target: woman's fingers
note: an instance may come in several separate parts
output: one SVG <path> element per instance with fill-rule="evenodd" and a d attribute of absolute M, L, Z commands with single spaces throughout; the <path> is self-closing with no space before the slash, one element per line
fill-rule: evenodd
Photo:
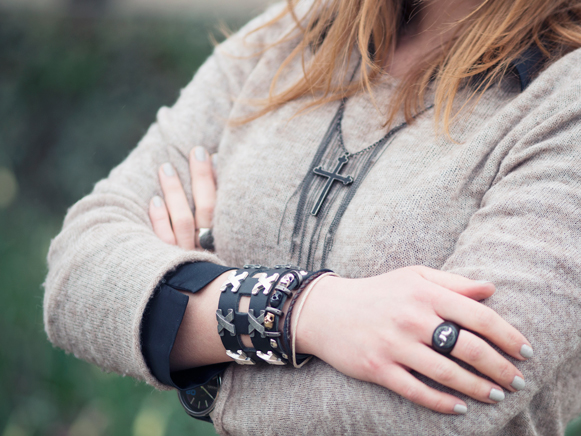
<path fill-rule="evenodd" d="M 192 185 L 192 190 L 195 207 L 194 216 L 196 224 L 198 228 L 211 228 L 216 198 L 216 186 L 212 161 L 206 150 L 200 146 L 196 146 L 190 154 L 190 169 Z M 198 246 L 200 241 L 197 241 Z"/>
<path fill-rule="evenodd" d="M 452 351 L 451 355 L 467 363 L 483 374 L 489 377 L 511 392 L 522 390 L 525 386 L 524 376 L 516 367 L 502 356 L 481 338 L 466 330 L 461 330 L 456 345 Z"/>
<path fill-rule="evenodd" d="M 413 341 L 414 336 L 410 330 L 404 332 L 409 338 L 409 347 L 401 347 L 401 351 L 392 357 L 396 361 L 444 385 L 470 396 L 479 401 L 490 403 L 497 402 L 503 395 L 503 388 L 514 391 L 524 388 L 524 378 L 521 372 L 484 341 L 468 331 L 461 329 L 455 346 L 451 354 L 455 357 L 474 367 L 481 373 L 490 377 L 493 381 L 487 380 L 463 368 L 447 357 L 440 354 L 433 350 L 431 346 L 433 332 L 444 320 L 434 315 L 425 315 L 416 321 L 408 325 L 420 333 L 418 342 Z"/>
<path fill-rule="evenodd" d="M 409 329 L 414 329 L 420 336 L 414 336 L 420 341 L 416 344 L 420 349 L 414 348 L 412 352 L 407 348 L 402 348 L 402 352 L 394 356 L 395 360 L 431 378 L 440 383 L 464 393 L 480 401 L 492 402 L 487 400 L 492 389 L 496 389 L 498 396 L 502 391 L 502 387 L 513 392 L 524 388 L 524 376 L 517 368 L 482 339 L 460 326 L 461 330 L 451 355 L 468 364 L 494 381 L 493 383 L 478 376 L 462 368 L 446 357 L 438 353 L 431 348 L 433 331 L 444 321 L 436 315 L 424 315 L 419 319 L 409 323 L 406 333 L 411 338 L 415 338 Z M 463 298 L 467 301 L 473 301 Z"/>
<path fill-rule="evenodd" d="M 152 200 L 150 207 L 150 215 L 156 234 L 163 240 L 169 243 L 172 241 L 181 247 L 190 250 L 200 245 L 197 239 L 197 228 L 211 228 L 216 196 L 216 186 L 214 165 L 215 155 L 210 157 L 203 147 L 195 147 L 190 154 L 190 168 L 194 206 L 194 214 L 191 210 L 184 190 L 180 180 L 171 164 L 166 162 L 159 170 L 159 178 L 165 199 L 165 203 L 157 209 L 153 201 L 159 204 L 159 200 Z"/>
<path fill-rule="evenodd" d="M 217 186 L 217 167 L 218 155 L 219 154 L 215 153 L 211 155 L 212 166 L 213 172 L 214 180 Z"/>
<path fill-rule="evenodd" d="M 164 242 L 175 246 L 177 242 L 172 228 L 168 211 L 162 198 L 158 196 L 154 196 L 150 202 L 149 209 L 149 215 L 153 228 L 155 234 Z"/>
<path fill-rule="evenodd" d="M 425 279 L 433 283 L 459 294 L 478 301 L 489 297 L 494 294 L 495 290 L 494 284 L 488 281 L 475 281 L 456 274 L 444 271 L 438 270 L 423 266 L 413 266 L 407 268 L 418 274 Z"/>
<path fill-rule="evenodd" d="M 450 359 L 436 352 L 431 348 L 421 344 L 418 344 L 413 347 L 406 360 L 401 363 L 443 385 L 465 394 L 479 401 L 492 404 L 504 400 L 504 393 L 502 387 L 496 384 L 482 378 L 463 368 Z"/>
<path fill-rule="evenodd" d="M 448 414 L 463 414 L 467 413 L 467 408 L 466 403 L 455 397 L 449 394 L 441 392 L 426 385 L 420 381 L 399 365 L 390 365 L 386 370 L 381 373 L 379 380 L 375 380 L 375 383 L 379 384 L 389 389 L 411 401 L 417 404 L 438 412 Z"/>
<path fill-rule="evenodd" d="M 532 349 L 530 344 L 522 334 L 517 329 L 512 326 L 493 310 L 486 306 L 475 301 L 450 292 L 443 292 L 431 302 L 438 316 L 445 320 L 454 322 L 461 327 L 472 331 L 482 335 L 508 354 L 517 359 L 522 360 L 532 357 Z"/>
<path fill-rule="evenodd" d="M 170 163 L 164 163 L 159 171 L 159 177 L 166 204 L 168 209 L 174 234 L 178 245 L 184 249 L 192 251 L 195 247 L 194 241 L 195 231 L 194 218 L 186 197 L 182 184 L 173 167 Z"/>

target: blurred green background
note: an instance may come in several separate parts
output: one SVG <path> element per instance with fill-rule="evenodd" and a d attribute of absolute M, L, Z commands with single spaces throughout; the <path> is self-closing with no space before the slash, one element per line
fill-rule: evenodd
<path fill-rule="evenodd" d="M 219 38 L 217 19 L 196 17 L 116 15 L 97 10 L 64 9 L 58 12 L 0 8 L 0 419 L 0 436 L 60 435 L 81 436 L 115 435 L 153 436 L 190 434 L 215 435 L 212 425 L 188 418 L 179 404 L 175 392 L 157 392 L 142 383 L 113 374 L 108 374 L 53 347 L 47 340 L 42 325 L 42 282 L 46 273 L 45 258 L 51 238 L 57 234 L 67 208 L 91 190 L 94 184 L 123 159 L 143 135 L 162 105 L 171 105 L 178 97 L 179 89 L 189 82 L 197 68 L 211 52 L 210 33 Z M 235 28 L 248 19 L 249 15 L 227 20 L 229 27 Z"/>
<path fill-rule="evenodd" d="M 198 67 L 211 52 L 210 33 L 218 36 L 216 19 L 194 16 L 137 16 L 108 14 L 104 8 L 82 10 L 72 7 L 53 14 L 46 11 L 0 8 L 0 419 L 0 436 L 66 435 L 75 436 L 121 435 L 146 436 L 215 434 L 212 426 L 189 418 L 182 410 L 174 392 L 157 392 L 145 385 L 114 374 L 108 374 L 51 346 L 46 339 L 42 324 L 42 284 L 46 271 L 45 257 L 51 237 L 58 233 L 66 209 L 85 194 L 129 153 L 152 122 L 159 107 L 172 104 Z M 250 10 L 234 19 L 227 19 L 229 27 L 236 28 L 250 16 Z M 581 420 L 569 426 L 568 436 L 581 435 Z"/>

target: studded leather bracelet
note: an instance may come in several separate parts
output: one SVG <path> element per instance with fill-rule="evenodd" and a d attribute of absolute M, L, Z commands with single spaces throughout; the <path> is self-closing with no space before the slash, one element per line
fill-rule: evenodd
<path fill-rule="evenodd" d="M 303 282 L 319 272 L 311 273 L 289 265 L 278 265 L 273 268 L 269 268 L 258 265 L 246 265 L 241 269 L 230 273 L 226 282 L 221 288 L 221 294 L 216 315 L 218 323 L 218 331 L 228 356 L 239 364 L 254 365 L 258 361 L 263 360 L 270 364 L 279 365 L 286 365 L 289 361 L 290 347 L 282 344 L 281 319 L 284 314 L 282 310 L 288 298 L 292 298 L 295 292 L 302 287 Z M 244 297 L 250 297 L 248 312 L 239 312 L 240 301 Z M 241 335 L 249 334 L 254 348 L 247 347 L 243 344 Z"/>

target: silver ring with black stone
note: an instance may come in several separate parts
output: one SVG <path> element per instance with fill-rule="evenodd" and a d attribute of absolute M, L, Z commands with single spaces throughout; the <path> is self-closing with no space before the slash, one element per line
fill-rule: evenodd
<path fill-rule="evenodd" d="M 214 251 L 214 239 L 211 228 L 201 228 L 199 229 L 198 230 L 198 237 L 201 248 L 212 251 L 213 249 Z"/>
<path fill-rule="evenodd" d="M 460 331 L 460 327 L 456 324 L 452 322 L 443 322 L 437 326 L 433 333 L 432 338 L 432 348 L 436 351 L 442 354 L 447 354 L 451 353 L 453 349 L 457 342 L 459 335 Z"/>

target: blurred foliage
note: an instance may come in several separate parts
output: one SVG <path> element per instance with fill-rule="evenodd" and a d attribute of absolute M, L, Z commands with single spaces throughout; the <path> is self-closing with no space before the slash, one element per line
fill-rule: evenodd
<path fill-rule="evenodd" d="M 197 20 L 51 16 L 0 12 L 0 278 L 0 436 L 60 435 L 83 436 L 114 435 L 155 436 L 185 434 L 215 435 L 212 425 L 189 418 L 183 411 L 174 392 L 158 392 L 131 379 L 104 373 L 95 367 L 53 348 L 46 339 L 42 323 L 42 282 L 46 273 L 45 257 L 51 237 L 58 233 L 66 208 L 91 190 L 93 185 L 125 157 L 143 135 L 161 105 L 171 105 L 212 49 L 209 36 L 217 24 Z"/>
<path fill-rule="evenodd" d="M 191 419 L 183 412 L 174 392 L 157 392 L 144 384 L 113 374 L 105 374 L 95 367 L 53 348 L 46 339 L 42 324 L 42 282 L 46 273 L 45 257 L 51 237 L 57 234 L 67 207 L 90 191 L 94 183 L 106 175 L 136 144 L 154 118 L 158 107 L 172 103 L 211 50 L 208 36 L 216 24 L 193 20 L 67 17 L 0 12 L 0 287 L 0 436 L 60 435 L 81 436 L 117 435 L 150 436 L 191 434 L 200 435 L 216 434 L 210 425 Z M 569 427 L 568 436 L 581 435 L 581 421 L 576 421 Z"/>

